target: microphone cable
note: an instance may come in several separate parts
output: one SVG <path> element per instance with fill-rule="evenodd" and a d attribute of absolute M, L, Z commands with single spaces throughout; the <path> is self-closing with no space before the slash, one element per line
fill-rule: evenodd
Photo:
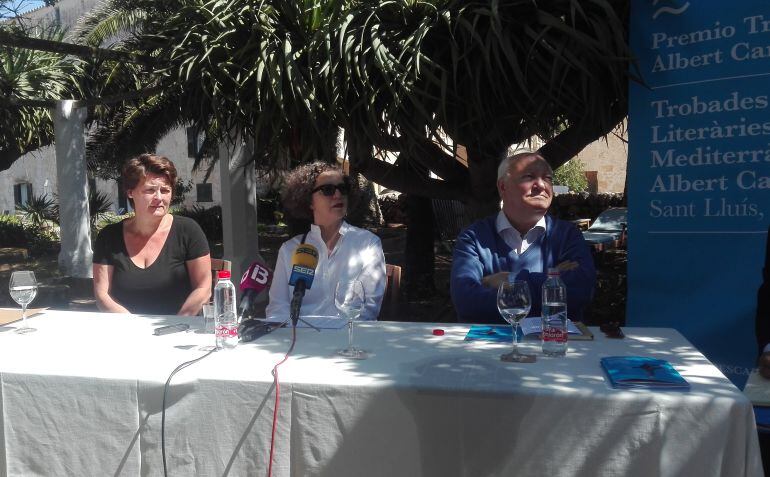
<path fill-rule="evenodd" d="M 165 445 L 165 423 L 166 409 L 167 393 L 172 379 L 174 375 L 183 369 L 207 357 L 218 350 L 216 347 L 199 357 L 181 364 L 175 368 L 169 376 L 164 386 L 162 405 L 161 437 L 163 473 L 164 477 L 167 477 L 167 469 Z"/>
<path fill-rule="evenodd" d="M 277 419 L 279 407 L 280 389 L 280 383 L 278 373 L 278 367 L 288 359 L 294 348 L 296 343 L 296 326 L 292 326 L 292 339 L 290 347 L 281 361 L 276 364 L 273 369 L 272 372 L 274 378 L 275 396 L 274 408 L 271 433 L 268 472 L 267 477 L 272 477 L 272 470 L 274 451 L 274 441 L 277 423 Z"/>

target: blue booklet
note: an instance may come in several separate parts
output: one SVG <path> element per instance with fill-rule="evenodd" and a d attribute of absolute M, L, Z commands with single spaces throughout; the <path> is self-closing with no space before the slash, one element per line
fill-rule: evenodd
<path fill-rule="evenodd" d="M 613 388 L 636 388 L 682 390 L 690 390 L 690 385 L 667 361 L 654 358 L 635 356 L 614 356 L 601 358 L 601 364 L 609 379 Z"/>
<path fill-rule="evenodd" d="M 511 343 L 513 334 L 511 326 L 481 325 L 472 325 L 465 338 L 466 341 L 480 340 Z M 522 333 L 521 328 L 519 328 L 519 336 L 521 340 Z"/>
<path fill-rule="evenodd" d="M 512 327 L 507 325 L 472 325 L 465 338 L 466 341 L 480 340 L 512 343 Z M 523 318 L 518 329 L 518 335 L 520 340 L 525 336 L 532 335 L 536 335 L 538 339 L 542 330 L 541 325 L 541 316 Z M 584 333 L 570 320 L 568 320 L 568 329 L 569 339 L 579 339 L 580 334 L 586 334 L 593 340 L 593 336 L 586 328 Z"/>

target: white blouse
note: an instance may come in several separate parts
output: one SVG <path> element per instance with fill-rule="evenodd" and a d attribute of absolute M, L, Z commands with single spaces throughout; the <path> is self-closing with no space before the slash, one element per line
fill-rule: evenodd
<path fill-rule="evenodd" d="M 379 237 L 369 231 L 352 226 L 343 221 L 340 230 L 341 236 L 330 255 L 321 235 L 319 226 L 312 224 L 305 242 L 317 247 L 319 258 L 311 288 L 306 291 L 300 311 L 300 316 L 339 316 L 334 301 L 335 286 L 339 282 L 345 280 L 358 279 L 362 282 L 366 296 L 366 304 L 360 318 L 362 320 L 377 320 L 386 285 L 386 271 L 384 255 Z M 291 271 L 292 256 L 302 239 L 302 235 L 298 235 L 283 243 L 279 251 L 271 286 L 269 292 L 269 303 L 266 310 L 267 318 L 288 319 L 291 299 L 294 287 L 287 285 Z"/>

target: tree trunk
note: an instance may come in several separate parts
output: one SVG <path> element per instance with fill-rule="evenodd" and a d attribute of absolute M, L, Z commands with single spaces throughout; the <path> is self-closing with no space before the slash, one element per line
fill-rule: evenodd
<path fill-rule="evenodd" d="M 350 178 L 354 184 L 356 191 L 355 201 L 351 201 L 348 210 L 348 219 L 351 224 L 364 227 L 369 226 L 377 227 L 382 225 L 383 221 L 382 214 L 380 210 L 377 195 L 375 191 L 373 183 L 367 179 L 361 174 L 353 173 Z"/>
<path fill-rule="evenodd" d="M 498 150 L 492 147 L 480 145 L 466 145 L 470 180 L 470 198 L 466 207 L 466 215 L 471 222 L 497 212 L 500 208 L 499 204 L 500 198 L 497 189 L 497 166 L 505 150 Z"/>
<path fill-rule="evenodd" d="M 435 268 L 434 251 L 434 227 L 432 203 L 430 198 L 409 194 L 406 199 L 407 220 L 406 247 L 404 261 L 405 265 L 404 286 L 406 296 L 412 299 L 418 299 L 433 296 L 436 290 L 434 279 Z"/>

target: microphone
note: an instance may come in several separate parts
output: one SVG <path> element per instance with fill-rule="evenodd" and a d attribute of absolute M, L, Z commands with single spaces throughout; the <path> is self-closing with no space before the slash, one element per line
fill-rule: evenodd
<path fill-rule="evenodd" d="M 261 258 L 253 262 L 243 275 L 240 282 L 241 299 L 239 309 L 239 314 L 242 318 L 247 319 L 256 317 L 259 313 L 259 308 L 265 304 L 267 295 L 264 293 L 270 286 L 272 279 L 272 271 Z"/>
<path fill-rule="evenodd" d="M 300 243 L 292 256 L 292 266 L 289 281 L 289 285 L 294 287 L 293 297 L 291 301 L 290 310 L 290 316 L 292 321 L 292 325 L 296 327 L 298 319 L 302 300 L 304 296 L 306 289 L 310 289 L 312 284 L 316 267 L 318 263 L 318 250 L 313 246 L 306 243 Z"/>

